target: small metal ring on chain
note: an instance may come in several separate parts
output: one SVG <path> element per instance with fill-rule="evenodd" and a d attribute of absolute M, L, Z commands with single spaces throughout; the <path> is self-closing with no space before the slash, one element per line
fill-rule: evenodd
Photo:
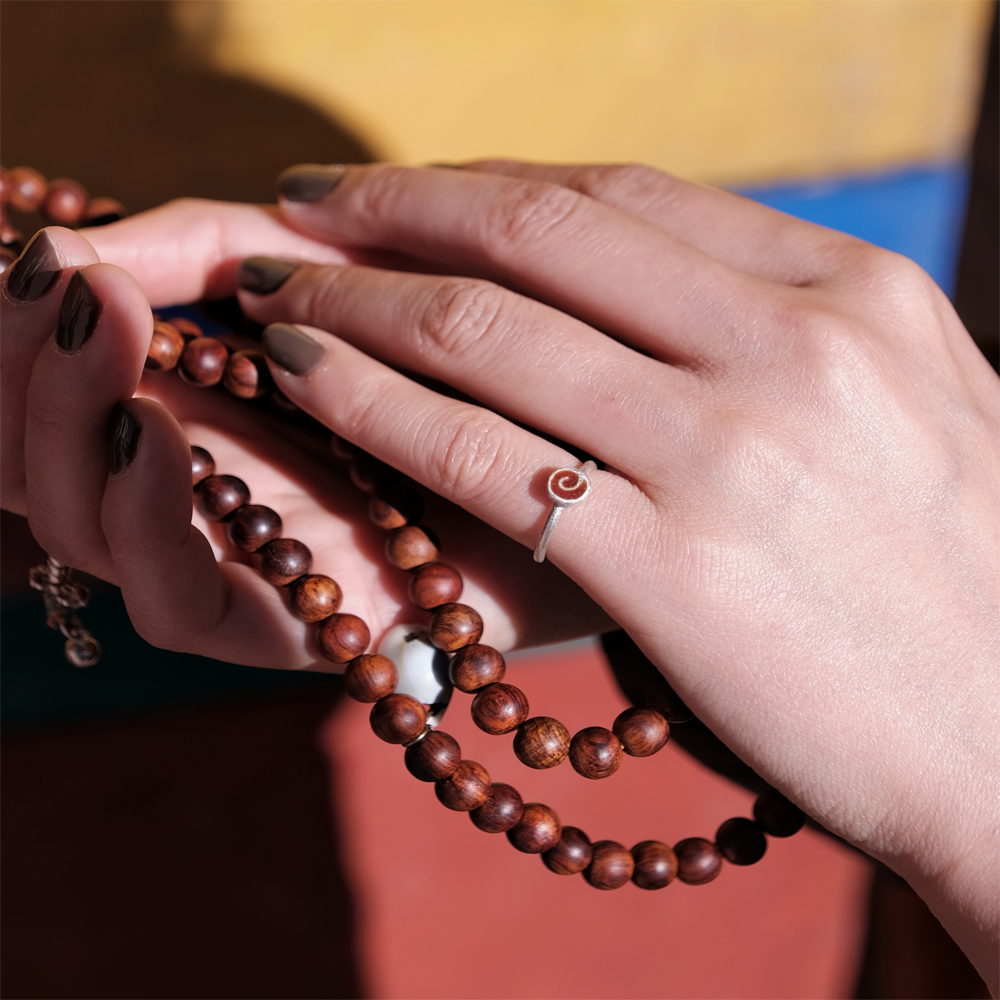
<path fill-rule="evenodd" d="M 587 461 L 579 469 L 561 468 L 552 473 L 548 481 L 547 490 L 553 506 L 534 550 L 534 561 L 538 563 L 544 562 L 549 541 L 559 518 L 565 508 L 581 503 L 591 494 L 592 482 L 589 476 L 598 468 L 594 461 Z"/>

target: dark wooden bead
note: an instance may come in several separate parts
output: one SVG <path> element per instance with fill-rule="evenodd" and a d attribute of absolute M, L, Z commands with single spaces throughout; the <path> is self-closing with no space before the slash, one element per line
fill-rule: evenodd
<path fill-rule="evenodd" d="M 112 198 L 104 196 L 100 196 L 89 200 L 85 208 L 81 222 L 83 226 L 100 226 L 112 223 L 124 218 L 127 213 L 122 203 Z"/>
<path fill-rule="evenodd" d="M 200 513 L 209 520 L 220 521 L 250 501 L 250 491 L 244 482 L 235 476 L 225 475 L 212 475 L 201 481 L 194 490 L 196 506 Z"/>
<path fill-rule="evenodd" d="M 517 850 L 531 854 L 540 854 L 556 846 L 560 838 L 562 828 L 560 819 L 552 808 L 540 803 L 525 803 L 521 820 L 506 833 L 510 842 Z"/>
<path fill-rule="evenodd" d="M 461 760 L 455 770 L 449 778 L 436 782 L 435 787 L 436 795 L 442 804 L 453 810 L 469 812 L 483 805 L 488 797 L 491 784 L 489 774 L 483 766 L 472 760 Z"/>
<path fill-rule="evenodd" d="M 477 692 L 472 702 L 471 711 L 473 720 L 480 729 L 492 735 L 503 735 L 516 729 L 527 719 L 529 708 L 527 698 L 519 688 L 509 684 L 498 683 L 488 685 Z"/>
<path fill-rule="evenodd" d="M 224 344 L 216 338 L 203 336 L 189 341 L 182 352 L 178 367 L 181 377 L 190 384 L 200 387 L 210 387 L 219 383 L 223 377 L 229 353 Z"/>
<path fill-rule="evenodd" d="M 398 681 L 397 668 L 392 660 L 380 654 L 363 654 L 352 659 L 345 669 L 343 676 L 344 687 L 350 697 L 362 703 L 372 703 L 394 692 Z"/>
<path fill-rule="evenodd" d="M 239 350 L 230 356 L 226 364 L 223 376 L 223 384 L 230 393 L 240 398 L 247 399 L 260 398 L 274 387 L 273 379 L 267 366 L 264 354 L 260 350 Z"/>
<path fill-rule="evenodd" d="M 451 603 L 440 606 L 432 612 L 429 626 L 429 631 L 432 643 L 447 652 L 453 652 L 464 646 L 478 642 L 482 634 L 483 624 L 481 617 L 474 609 L 462 604 Z"/>
<path fill-rule="evenodd" d="M 342 591 L 338 584 L 330 577 L 318 574 L 311 574 L 300 577 L 289 585 L 289 605 L 292 613 L 302 621 L 315 623 L 331 616 L 338 610 L 342 599 Z"/>
<path fill-rule="evenodd" d="M 470 818 L 479 829 L 489 833 L 499 833 L 508 831 L 519 823 L 523 815 L 524 807 L 520 794 L 510 785 L 502 783 L 496 783 L 491 786 L 488 796 L 482 805 L 471 811 Z"/>
<path fill-rule="evenodd" d="M 769 789 L 758 797 L 753 808 L 754 818 L 766 833 L 774 837 L 788 837 L 798 832 L 804 824 L 805 816 L 803 812 L 775 789 Z"/>
<path fill-rule="evenodd" d="M 440 551 L 425 528 L 417 525 L 409 525 L 392 530 L 387 537 L 385 545 L 386 558 L 394 565 L 404 570 L 411 569 L 436 560 Z"/>
<path fill-rule="evenodd" d="M 429 782 L 446 779 L 454 773 L 461 759 L 460 747 L 456 740 L 447 733 L 435 730 L 430 733 L 418 743 L 406 749 L 403 762 L 411 774 L 419 780 Z"/>
<path fill-rule="evenodd" d="M 171 323 L 163 321 L 154 322 L 152 338 L 148 349 L 144 369 L 152 371 L 168 371 L 176 367 L 184 348 L 184 340 L 179 331 Z"/>
<path fill-rule="evenodd" d="M 323 656 L 335 663 L 346 663 L 364 653 L 370 641 L 370 632 L 364 621 L 353 614 L 334 614 L 322 622 L 317 632 L 317 642 Z"/>
<path fill-rule="evenodd" d="M 678 861 L 674 850 L 666 844 L 652 840 L 648 840 L 635 845 L 631 851 L 634 862 L 633 883 L 644 890 L 655 890 L 664 888 L 674 880 L 678 871 Z"/>
<path fill-rule="evenodd" d="M 88 202 L 87 191 L 77 182 L 67 178 L 57 178 L 49 182 L 47 192 L 41 206 L 41 213 L 50 224 L 64 226 L 74 226 L 81 221 Z"/>
<path fill-rule="evenodd" d="M 7 175 L 10 187 L 9 204 L 17 212 L 29 213 L 38 210 L 46 194 L 47 188 L 47 183 L 43 175 L 33 168 L 21 166 L 11 169 Z"/>
<path fill-rule="evenodd" d="M 634 861 L 631 853 L 621 844 L 609 840 L 597 841 L 592 845 L 593 855 L 590 865 L 583 872 L 584 877 L 591 886 L 604 890 L 612 890 L 622 887 L 631 879 L 634 871 Z"/>
<path fill-rule="evenodd" d="M 435 562 L 420 567 L 412 572 L 408 587 L 408 594 L 414 604 L 424 610 L 432 610 L 442 605 L 456 602 L 461 595 L 463 588 L 463 581 L 460 573 L 448 564 Z"/>
<path fill-rule="evenodd" d="M 331 437 L 331 449 L 336 457 L 346 461 L 352 460 L 361 450 L 355 445 L 334 433 Z"/>
<path fill-rule="evenodd" d="M 236 511 L 229 520 L 228 527 L 229 538 L 238 549 L 245 552 L 257 552 L 262 546 L 281 536 L 282 524 L 280 516 L 272 509 L 262 505 L 247 504 Z"/>
<path fill-rule="evenodd" d="M 571 742 L 569 755 L 573 768 L 583 776 L 594 780 L 609 777 L 617 771 L 621 763 L 623 752 L 621 743 L 614 733 L 602 727 L 588 727 L 574 735 Z"/>
<path fill-rule="evenodd" d="M 187 318 L 179 316 L 175 316 L 170 319 L 170 323 L 178 330 L 186 343 L 191 339 L 204 336 L 202 329 L 197 323 Z"/>
<path fill-rule="evenodd" d="M 426 721 L 426 710 L 415 698 L 406 694 L 394 693 L 384 697 L 374 704 L 370 716 L 371 728 L 380 739 L 390 744 L 403 744 L 415 738 L 424 728 Z"/>
<path fill-rule="evenodd" d="M 366 452 L 360 452 L 354 456 L 351 464 L 350 473 L 351 478 L 356 487 L 365 492 L 372 492 L 385 485 L 401 478 L 401 473 Z"/>
<path fill-rule="evenodd" d="M 715 844 L 705 839 L 695 837 L 682 840 L 673 847 L 678 863 L 678 878 L 687 884 L 698 885 L 708 883 L 716 878 L 722 868 L 722 856 Z"/>
<path fill-rule="evenodd" d="M 767 848 L 766 836 L 760 826 L 752 820 L 740 816 L 726 821 L 716 831 L 716 846 L 726 860 L 733 864 L 743 866 L 755 864 L 764 856 Z"/>
<path fill-rule="evenodd" d="M 489 684 L 500 682 L 505 675 L 505 662 L 503 657 L 495 648 L 479 643 L 473 643 L 459 649 L 452 658 L 449 669 L 450 678 L 455 687 L 466 693 L 472 693 Z"/>
<path fill-rule="evenodd" d="M 537 769 L 545 769 L 553 767 L 561 763 L 569 753 L 571 738 L 568 729 L 558 720 L 548 717 L 536 717 L 527 720 L 519 727 L 513 742 L 513 750 L 520 761 L 528 766 Z"/>
<path fill-rule="evenodd" d="M 634 757 L 645 757 L 653 755 L 663 748 L 669 740 L 670 732 L 666 719 L 657 711 L 646 708 L 630 708 L 621 713 L 613 723 L 613 731 L 623 745 L 624 752 Z"/>
<path fill-rule="evenodd" d="M 268 398 L 276 410 L 285 414 L 292 414 L 299 412 L 299 407 L 290 399 L 279 390 L 275 389 L 270 393 Z"/>
<path fill-rule="evenodd" d="M 277 538 L 264 545 L 258 552 L 260 558 L 259 569 L 265 580 L 275 586 L 285 586 L 309 572 L 312 557 L 309 549 L 302 543 L 294 539 Z M 355 655 L 365 650 L 361 649 Z"/>
<path fill-rule="evenodd" d="M 192 485 L 195 486 L 205 479 L 214 474 L 215 470 L 215 463 L 213 458 L 207 450 L 198 446 L 191 446 L 192 474 Z"/>
<path fill-rule="evenodd" d="M 377 526 L 387 531 L 420 521 L 425 506 L 421 494 L 412 486 L 405 482 L 395 482 L 379 488 L 370 501 L 368 509 L 370 519 Z"/>
<path fill-rule="evenodd" d="M 557 844 L 542 854 L 543 863 L 553 872 L 562 875 L 573 875 L 584 871 L 591 863 L 593 854 L 591 842 L 584 832 L 574 827 L 563 827 Z"/>

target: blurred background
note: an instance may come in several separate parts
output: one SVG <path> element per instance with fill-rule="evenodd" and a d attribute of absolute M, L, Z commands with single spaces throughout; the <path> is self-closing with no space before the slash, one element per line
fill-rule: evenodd
<path fill-rule="evenodd" d="M 561 879 L 438 805 L 431 788 L 408 777 L 395 750 L 370 737 L 365 707 L 341 699 L 338 678 L 259 671 L 154 651 L 132 632 L 116 592 L 99 586 L 84 619 L 106 647 L 103 663 L 87 672 L 69 668 L 26 579 L 27 568 L 44 558 L 19 517 L 3 514 L 3 997 L 986 997 L 975 974 L 906 885 L 816 830 L 773 845 L 753 869 L 729 868 L 710 886 L 598 893 L 578 879 Z M 118 197 L 133 213 L 181 195 L 268 202 L 277 172 L 294 162 L 445 162 L 494 155 L 558 161 L 642 161 L 693 179 L 724 186 L 911 256 L 949 293 L 984 352 L 995 357 L 997 338 L 997 147 L 996 6 L 987 0 L 692 0 L 441 1 L 437 0 L 2 0 L 0 123 L 3 163 L 76 178 L 94 194 Z M 727 816 L 747 815 L 753 797 L 672 746 L 596 787 L 567 769 L 516 777 L 517 785 L 597 836 L 624 841 L 709 836 Z M 609 721 L 625 705 L 594 642 L 514 656 L 510 670 L 538 711 L 559 716 L 572 728 Z M 476 732 L 457 702 L 448 728 L 498 778 L 513 771 L 509 745 Z"/>

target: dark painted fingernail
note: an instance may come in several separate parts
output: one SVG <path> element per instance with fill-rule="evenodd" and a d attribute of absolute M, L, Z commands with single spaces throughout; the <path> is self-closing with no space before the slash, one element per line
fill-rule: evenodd
<path fill-rule="evenodd" d="M 111 474 L 116 476 L 121 474 L 129 468 L 136 455 L 142 430 L 141 425 L 133 414 L 122 403 L 117 403 L 113 411 L 109 426 L 109 462 Z"/>
<path fill-rule="evenodd" d="M 56 346 L 69 353 L 74 353 L 82 348 L 93 333 L 101 313 L 101 304 L 81 271 L 77 270 L 73 275 L 66 288 L 59 314 L 56 335 Z"/>
<path fill-rule="evenodd" d="M 282 172 L 277 181 L 277 188 L 280 196 L 289 201 L 303 203 L 312 203 L 320 200 L 330 193 L 342 179 L 345 173 L 345 167 L 341 165 L 328 166 L 313 164 L 305 164 L 292 167 Z"/>
<path fill-rule="evenodd" d="M 244 260 L 238 269 L 237 280 L 241 288 L 259 295 L 268 295 L 278 290 L 300 265 L 292 262 L 265 256 L 256 256 Z"/>
<path fill-rule="evenodd" d="M 32 238 L 20 256 L 10 267 L 8 274 L 7 289 L 12 298 L 22 301 L 33 302 L 45 294 L 58 278 L 62 266 L 48 232 L 43 229 Z"/>
<path fill-rule="evenodd" d="M 275 323 L 266 327 L 262 335 L 261 345 L 267 357 L 292 374 L 298 376 L 304 376 L 316 369 L 327 356 L 323 347 L 297 327 L 289 324 Z"/>

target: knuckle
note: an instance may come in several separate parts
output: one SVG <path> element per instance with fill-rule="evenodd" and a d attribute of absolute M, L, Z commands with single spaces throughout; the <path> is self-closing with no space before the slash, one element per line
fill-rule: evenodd
<path fill-rule="evenodd" d="M 433 430 L 429 444 L 429 458 L 438 482 L 438 492 L 460 505 L 477 502 L 496 490 L 496 484 L 504 469 L 504 453 L 501 446 L 504 436 L 501 419 L 488 411 L 464 406 L 457 416 L 453 413 L 444 416 Z"/>
<path fill-rule="evenodd" d="M 555 230 L 561 231 L 572 227 L 573 220 L 584 201 L 584 196 L 570 188 L 546 183 L 519 181 L 512 185 L 511 190 L 487 212 L 485 221 L 487 236 L 498 240 L 508 247 L 515 248 L 542 239 Z"/>
<path fill-rule="evenodd" d="M 485 282 L 458 279 L 445 281 L 436 286 L 423 306 L 416 322 L 417 347 L 423 352 L 443 353 L 451 357 L 460 357 L 475 349 L 496 330 L 502 322 L 506 293 L 498 286 Z"/>
<path fill-rule="evenodd" d="M 400 200 L 405 196 L 405 187 L 412 175 L 407 171 L 391 164 L 372 164 L 359 171 L 352 170 L 352 176 L 361 179 L 351 190 L 351 200 L 356 211 L 361 217 L 383 222 L 393 219 L 396 215 Z"/>
<path fill-rule="evenodd" d="M 602 202 L 625 201 L 642 209 L 674 201 L 682 183 L 672 176 L 647 165 L 636 163 L 623 164 L 601 165 L 583 167 L 574 179 L 574 187 L 582 193 Z"/>

